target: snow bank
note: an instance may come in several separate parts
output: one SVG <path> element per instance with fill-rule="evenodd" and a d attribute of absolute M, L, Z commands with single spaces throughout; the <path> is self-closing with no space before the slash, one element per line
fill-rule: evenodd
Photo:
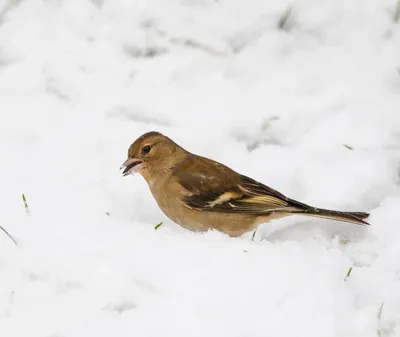
<path fill-rule="evenodd" d="M 0 223 L 18 239 L 18 248 L 1 234 L 0 253 L 0 337 L 212 336 L 221 337 L 295 336 L 338 337 L 400 336 L 400 94 L 400 23 L 395 21 L 395 1 L 382 0 L 298 1 L 125 0 L 79 0 L 0 1 Z M 319 207 L 371 212 L 369 229 L 323 220 L 295 217 L 260 226 L 253 242 L 250 234 L 235 240 L 215 231 L 203 234 L 189 233 L 167 220 L 156 205 L 144 181 L 139 176 L 123 178 L 118 170 L 132 141 L 150 129 L 163 132 L 189 150 L 216 159 L 292 197 Z M 26 215 L 20 193 L 26 194 L 30 215 Z M 165 223 L 157 230 L 153 229 L 161 220 Z"/>

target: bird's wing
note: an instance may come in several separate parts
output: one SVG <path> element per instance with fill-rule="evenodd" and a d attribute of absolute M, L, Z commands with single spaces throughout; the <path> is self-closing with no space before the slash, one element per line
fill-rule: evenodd
<path fill-rule="evenodd" d="M 205 159 L 199 163 L 198 159 L 195 164 L 189 163 L 175 172 L 175 176 L 177 181 L 187 192 L 182 198 L 187 207 L 203 211 L 230 213 L 237 213 L 253 215 L 261 215 L 276 211 L 283 212 L 291 212 L 301 210 L 309 206 L 290 199 L 275 190 L 248 177 L 241 175 L 221 164 Z"/>

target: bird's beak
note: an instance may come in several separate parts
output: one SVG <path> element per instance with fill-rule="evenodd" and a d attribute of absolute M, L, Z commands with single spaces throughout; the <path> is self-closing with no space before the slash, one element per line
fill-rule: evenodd
<path fill-rule="evenodd" d="M 128 175 L 133 174 L 139 171 L 142 166 L 142 160 L 141 160 L 134 158 L 128 158 L 122 165 L 119 170 L 124 169 L 122 173 L 124 177 Z"/>

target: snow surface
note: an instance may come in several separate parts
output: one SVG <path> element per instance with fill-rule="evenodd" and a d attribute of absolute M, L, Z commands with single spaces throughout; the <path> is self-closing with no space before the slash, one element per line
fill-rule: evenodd
<path fill-rule="evenodd" d="M 17 247 L 2 233 L 0 243 L 0 337 L 164 337 L 256 337 L 275 336 L 339 337 L 400 336 L 400 22 L 396 22 L 396 0 L 269 0 L 142 0 L 0 0 L 0 222 L 18 241 Z M 292 197 L 319 207 L 371 212 L 371 227 L 367 228 L 325 220 L 292 217 L 260 226 L 252 242 L 252 233 L 235 239 L 214 231 L 203 234 L 190 233 L 167 220 L 157 206 L 141 176 L 123 178 L 118 168 L 126 158 L 128 146 L 142 133 L 152 130 L 163 132 L 192 152 L 211 157 Z M 26 195 L 30 216 L 25 211 L 21 194 Z M 161 220 L 165 223 L 157 230 L 153 229 Z M 278 24 L 289 13 L 282 28 Z"/>

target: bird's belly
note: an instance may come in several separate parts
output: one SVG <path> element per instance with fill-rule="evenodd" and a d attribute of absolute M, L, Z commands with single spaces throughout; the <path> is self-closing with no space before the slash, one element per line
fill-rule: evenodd
<path fill-rule="evenodd" d="M 239 236 L 255 228 L 259 223 L 258 219 L 253 216 L 249 216 L 241 214 L 221 213 L 194 210 L 187 207 L 179 201 L 180 205 L 173 205 L 176 207 L 171 207 L 164 205 L 159 205 L 165 215 L 177 224 L 186 229 L 196 232 L 203 232 L 212 229 L 220 231 L 231 236 Z M 169 201 L 173 203 L 175 201 Z"/>
<path fill-rule="evenodd" d="M 203 222 L 208 224 L 208 229 L 215 229 L 231 236 L 239 236 L 253 229 L 257 226 L 258 222 L 256 217 L 242 214 L 226 213 L 222 213 L 202 211 L 196 211 L 196 218 L 198 222 Z"/>
<path fill-rule="evenodd" d="M 255 228 L 259 223 L 263 222 L 258 216 L 235 213 L 225 213 L 205 211 L 188 208 L 180 198 L 171 198 L 170 195 L 175 195 L 169 191 L 167 186 L 162 186 L 154 184 L 151 188 L 152 193 L 158 205 L 165 215 L 174 222 L 182 227 L 195 232 L 203 232 L 212 229 L 218 230 L 231 236 L 239 236 Z"/>
<path fill-rule="evenodd" d="M 210 223 L 206 217 L 202 216 L 200 217 L 191 210 L 184 205 L 180 200 L 175 200 L 167 199 L 157 203 L 160 208 L 166 216 L 174 222 L 182 227 L 195 232 L 199 232 L 206 231 L 212 228 Z"/>

